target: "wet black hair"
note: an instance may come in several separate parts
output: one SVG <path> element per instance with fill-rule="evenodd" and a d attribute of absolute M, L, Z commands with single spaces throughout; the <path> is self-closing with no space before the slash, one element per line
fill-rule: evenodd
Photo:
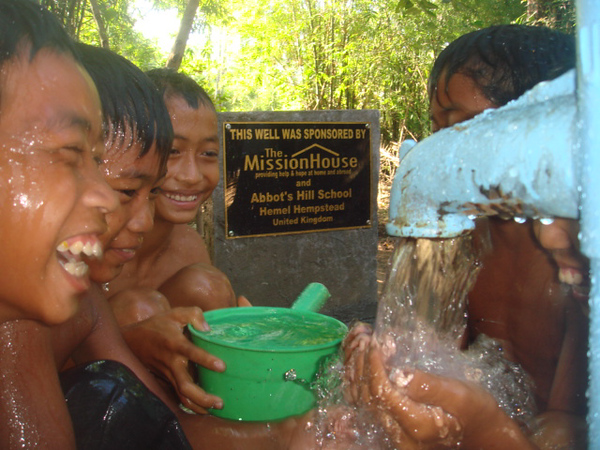
<path fill-rule="evenodd" d="M 181 96 L 192 109 L 197 109 L 201 106 L 208 108 L 216 113 L 216 109 L 211 99 L 204 89 L 194 80 L 184 73 L 168 68 L 156 68 L 145 72 L 152 80 L 158 88 L 162 95 L 167 99 L 173 96 Z"/>
<path fill-rule="evenodd" d="M 85 44 L 77 43 L 76 48 L 84 68 L 88 71 L 98 90 L 103 110 L 103 116 L 105 140 L 116 139 L 119 133 L 121 139 L 125 139 L 123 132 L 129 129 L 133 134 L 132 141 L 141 142 L 142 146 L 139 156 L 144 156 L 155 143 L 161 162 L 161 171 L 165 168 L 172 147 L 173 131 L 170 117 L 162 96 L 154 84 L 140 69 L 127 59 L 109 50 Z"/>
<path fill-rule="evenodd" d="M 29 60 L 33 59 L 40 49 L 49 48 L 59 53 L 71 55 L 76 59 L 75 55 L 74 43 L 55 16 L 35 2 L 30 0 L 0 0 L 0 67 L 17 55 L 22 49 L 22 44 L 29 44 L 30 48 Z"/>
<path fill-rule="evenodd" d="M 497 25 L 465 34 L 451 43 L 440 53 L 435 62 L 430 75 L 428 85 L 429 98 L 431 100 L 440 77 L 444 73 L 446 84 L 454 74 L 460 73 L 471 78 L 482 91 L 486 98 L 499 107 L 518 97 L 540 82 L 553 79 L 575 67 L 575 40 L 573 36 L 541 26 L 511 25 Z"/>

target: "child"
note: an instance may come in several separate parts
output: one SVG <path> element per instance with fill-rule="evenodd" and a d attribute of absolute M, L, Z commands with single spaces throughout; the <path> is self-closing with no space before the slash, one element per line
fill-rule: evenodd
<path fill-rule="evenodd" d="M 153 224 L 152 198 L 163 181 L 167 157 L 171 149 L 171 134 L 170 119 L 162 98 L 149 79 L 132 64 L 111 52 L 99 48 L 79 46 L 84 65 L 98 86 L 105 114 L 107 157 L 102 166 L 110 185 L 119 192 L 122 208 L 107 217 L 109 229 L 100 239 L 106 243 L 107 257 L 91 265 L 91 276 L 94 282 L 79 315 L 67 323 L 51 330 L 55 359 L 60 368 L 69 357 L 79 366 L 60 375 L 73 421 L 78 446 L 85 448 L 100 440 L 107 448 L 124 448 L 134 445 L 138 448 L 188 448 L 188 442 L 176 417 L 180 418 L 190 442 L 196 444 L 210 438 L 213 431 L 226 428 L 235 436 L 245 440 L 244 428 L 234 433 L 240 426 L 219 421 L 210 416 L 192 416 L 182 413 L 170 394 L 171 387 L 159 382 L 147 370 L 125 344 L 109 306 L 97 283 L 110 281 L 139 247 L 139 237 L 149 232 Z M 221 361 L 187 342 L 184 350 L 171 348 L 163 340 L 163 332 L 145 328 L 142 341 L 156 353 L 172 353 L 175 358 L 183 351 L 187 358 L 212 368 Z M 184 311 L 177 332 L 181 336 L 181 326 L 189 322 L 199 329 L 207 329 L 199 308 L 177 308 L 173 313 Z M 253 436 L 258 433 L 260 442 L 272 435 L 267 426 L 257 425 L 248 430 Z M 201 394 L 200 404 L 218 405 L 219 398 L 205 393 L 196 386 Z M 110 386 L 109 400 L 95 389 L 89 389 L 90 383 L 100 383 Z M 156 316 L 152 324 L 169 327 L 176 322 L 171 315 L 168 321 Z M 212 436 L 212 442 L 222 446 L 227 442 L 222 434 Z M 96 360 L 113 360 L 100 363 Z"/>
<path fill-rule="evenodd" d="M 521 224 L 496 218 L 489 218 L 478 223 L 476 231 L 480 236 L 490 235 L 493 250 L 482 257 L 483 267 L 469 296 L 468 311 L 468 338 L 470 343 L 481 333 L 503 341 L 505 355 L 523 366 L 534 380 L 537 405 L 540 411 L 565 411 L 581 417 L 585 414 L 587 320 L 573 298 L 557 286 L 556 269 L 534 238 L 531 222 Z M 498 107 L 519 96 L 539 82 L 553 79 L 575 66 L 575 45 L 573 37 L 541 27 L 509 25 L 489 28 L 464 35 L 448 46 L 438 57 L 433 67 L 429 84 L 433 127 L 451 126 L 479 112 L 487 106 L 476 107 L 472 103 L 479 99 L 486 99 L 491 107 Z"/>
<path fill-rule="evenodd" d="M 28 318 L 51 324 L 63 322 L 75 314 L 82 295 L 89 286 L 87 267 L 76 248 L 80 247 L 85 253 L 98 258 L 103 254 L 98 237 L 106 228 L 104 215 L 117 207 L 114 194 L 102 179 L 95 162 L 102 157 L 103 150 L 98 145 L 101 127 L 98 98 L 92 83 L 74 58 L 72 44 L 63 30 L 34 4 L 2 0 L 0 4 L 0 59 L 1 71 L 0 136 L 0 173 L 1 207 L 0 234 L 3 242 L 0 257 L 4 263 L 0 276 L 0 322 Z"/>
<path fill-rule="evenodd" d="M 204 90 L 188 76 L 169 69 L 155 69 L 147 73 L 163 96 L 171 117 L 175 138 L 167 165 L 168 169 L 164 183 L 157 191 L 154 227 L 151 232 L 145 234 L 143 243 L 136 253 L 124 267 L 122 274 L 108 284 L 109 301 L 129 345 L 151 369 L 172 382 L 183 406 L 197 413 L 205 413 L 208 407 L 221 404 L 206 403 L 203 393 L 193 381 L 188 368 L 188 355 L 198 355 L 198 351 L 183 335 L 182 330 L 187 321 L 185 311 L 177 307 L 198 307 L 204 310 L 236 306 L 235 295 L 227 277 L 210 263 L 208 252 L 201 236 L 189 223 L 195 220 L 201 204 L 210 197 L 219 180 L 218 152 L 219 148 L 216 111 L 212 102 Z M 161 330 L 170 352 L 160 352 L 148 345 L 147 333 Z M 240 298 L 240 304 L 248 304 L 244 298 Z M 216 370 L 225 370 L 224 365 L 219 365 Z M 194 356 L 193 361 L 199 362 L 198 356 Z"/>
<path fill-rule="evenodd" d="M 19 279 L 30 284 L 20 287 L 26 292 L 27 310 L 43 317 L 55 317 L 55 308 L 68 317 L 74 291 L 62 279 L 78 286 L 82 276 L 64 275 L 55 265 L 60 265 L 53 253 L 64 239 L 69 245 L 83 239 L 69 239 L 82 233 L 109 242 L 120 242 L 120 229 L 139 219 L 133 211 L 139 211 L 142 218 L 148 206 L 117 208 L 117 199 L 92 168 L 91 143 L 100 140 L 100 109 L 96 93 L 87 76 L 76 63 L 67 37 L 53 17 L 28 0 L 0 0 L 1 46 L 6 59 L 2 61 L 0 134 L 14 154 L 2 160 L 2 175 L 10 170 L 18 171 L 9 183 L 2 180 L 5 193 L 17 182 L 20 205 L 14 208 L 16 218 L 22 218 L 21 209 L 30 206 L 36 222 L 16 222 L 20 232 L 32 231 L 22 240 L 18 232 L 3 224 L 2 237 L 21 240 L 19 250 L 29 251 L 27 257 L 40 259 L 50 269 L 39 273 L 38 261 L 29 261 L 36 275 L 23 280 L 21 272 L 13 272 L 18 280 L 3 279 L 3 302 Z M 12 320 L 0 325 L 2 372 L 0 379 L 0 448 L 189 448 L 172 413 L 131 374 L 130 368 L 165 402 L 176 409 L 162 389 L 128 350 L 98 286 L 94 285 L 91 292 L 83 298 L 76 316 L 61 325 L 48 327 L 34 320 Z M 159 181 L 161 170 L 159 153 L 153 145 L 142 157 L 144 145 L 137 139 L 142 128 L 139 120 L 108 143 L 113 143 L 109 171 L 114 183 L 126 183 L 120 188 L 123 204 L 131 196 L 145 199 L 142 203 L 148 204 L 148 193 Z M 206 420 L 194 420 L 192 432 L 207 440 L 214 430 L 214 442 L 224 441 L 224 423 L 205 415 Z M 69 417 L 57 371 L 69 359 L 88 364 L 62 375 L 62 383 L 73 418 Z M 21 170 L 27 162 L 39 177 L 31 181 L 47 180 L 43 192 L 33 183 L 21 183 L 17 175 L 29 182 L 27 171 Z M 267 436 L 260 443 L 269 442 L 277 427 L 253 426 L 251 431 Z M 47 259 L 38 240 L 34 246 L 27 243 L 39 234 L 51 242 Z M 44 226 L 33 229 L 40 221 L 35 211 L 46 211 L 46 204 L 55 207 L 54 216 L 46 214 Z M 107 271 L 99 271 L 97 276 L 104 276 L 121 264 L 117 259 L 107 258 Z M 22 132 L 27 138 L 27 148 L 12 138 L 11 131 Z M 105 211 L 111 213 L 109 230 L 98 224 Z M 7 242 L 3 254 L 20 265 L 26 257 L 6 252 Z M 4 221 L 11 217 L 10 200 L 2 202 Z M 138 86 L 120 85 L 125 99 Z M 135 155 L 130 166 L 118 165 L 119 158 Z M 233 425 L 227 428 L 231 434 L 245 439 L 245 435 Z M 139 415 L 127 411 L 127 405 L 140 405 Z M 50 297 L 52 304 L 45 306 L 48 297 L 39 293 L 66 294 Z M 47 162 L 40 173 L 34 158 Z M 68 213 L 64 233 L 61 227 L 65 207 Z M 96 358 L 114 359 L 122 364 L 106 361 L 88 362 Z M 192 323 L 198 328 L 204 327 L 203 321 L 194 319 Z M 141 233 L 150 225 L 143 220 L 146 225 L 135 225 Z M 58 219 L 58 236 L 51 240 Z M 83 267 L 78 258 L 73 258 L 76 267 Z M 49 284 L 42 275 L 46 274 L 53 278 Z M 123 251 L 115 243 L 114 252 Z M 144 116 L 149 110 L 135 111 Z M 153 116 L 144 119 L 155 124 Z M 145 422 L 153 417 L 150 427 Z M 32 316 L 28 313 L 17 318 Z"/>
<path fill-rule="evenodd" d="M 175 137 L 168 163 L 168 169 L 165 182 L 159 190 L 156 201 L 155 224 L 151 232 L 144 236 L 144 242 L 136 256 L 125 267 L 121 275 L 109 284 L 109 294 L 113 295 L 128 288 L 147 287 L 168 293 L 167 297 L 171 306 L 199 306 L 204 310 L 236 306 L 236 301 L 231 287 L 225 275 L 210 265 L 210 257 L 200 234 L 188 224 L 195 220 L 200 207 L 211 195 L 219 180 L 219 167 L 218 160 L 219 148 L 216 109 L 206 93 L 197 83 L 187 76 L 169 69 L 155 69 L 147 72 L 163 95 L 172 120 Z M 110 303 L 116 303 L 117 299 L 113 298 Z"/>
<path fill-rule="evenodd" d="M 534 380 L 537 404 L 540 412 L 538 435 L 532 437 L 538 443 L 559 429 L 563 440 L 581 445 L 580 433 L 585 414 L 587 321 L 581 308 L 556 285 L 556 270 L 534 238 L 531 223 L 520 225 L 513 222 L 491 218 L 478 223 L 476 233 L 491 236 L 493 251 L 483 256 L 483 267 L 469 296 L 468 313 L 468 339 L 470 343 L 480 332 L 502 341 L 505 356 L 521 364 Z M 574 66 L 574 38 L 543 28 L 509 25 L 488 28 L 465 35 L 450 44 L 438 57 L 432 70 L 429 85 L 433 130 L 444 128 L 471 118 L 485 109 L 498 107 L 519 96 L 538 82 L 556 77 Z M 476 448 L 491 440 L 500 448 L 529 448 L 528 437 L 519 432 L 499 410 L 491 396 L 463 383 L 417 372 L 408 389 L 410 402 L 435 404 L 458 419 L 465 433 L 462 437 L 465 448 Z M 377 374 L 369 374 L 374 386 L 380 383 L 389 396 L 382 404 L 391 405 L 399 400 L 397 390 L 382 378 L 381 354 L 375 349 L 369 351 L 369 356 L 358 358 L 378 366 Z M 426 392 L 418 387 L 425 383 L 440 387 Z M 503 428 L 510 433 L 503 445 L 502 433 L 496 433 Z M 482 409 L 474 415 L 476 405 Z M 510 442 L 509 435 L 519 440 Z"/>
<path fill-rule="evenodd" d="M 0 136 L 2 140 L 1 165 L 3 194 L 1 235 L 3 239 L 2 255 L 6 264 L 2 279 L 3 319 L 7 319 L 0 328 L 3 341 L 0 414 L 3 426 L 0 432 L 0 448 L 31 448 L 45 445 L 54 448 L 75 448 L 70 419 L 60 387 L 49 328 L 43 325 L 64 322 L 59 328 L 74 320 L 90 307 L 82 295 L 89 286 L 87 267 L 82 255 L 95 258 L 101 255 L 100 235 L 108 231 L 103 215 L 117 213 L 118 202 L 115 194 L 101 177 L 97 164 L 102 160 L 101 111 L 97 93 L 91 81 L 76 59 L 72 43 L 56 19 L 33 2 L 26 0 L 0 0 L 0 40 L 2 60 Z"/>
<path fill-rule="evenodd" d="M 187 448 L 187 443 L 171 410 L 148 390 L 147 386 L 168 403 L 169 399 L 155 380 L 127 349 L 98 287 L 95 283 L 88 294 L 82 298 L 79 310 L 71 320 L 51 328 L 26 321 L 13 322 L 2 330 L 3 340 L 20 345 L 19 350 L 3 360 L 4 384 L 19 394 L 11 408 L 26 412 L 24 421 L 6 421 L 11 424 L 5 431 L 9 438 L 17 426 L 24 426 L 23 433 L 36 444 L 46 441 L 54 448 L 74 448 L 76 442 L 80 448 L 91 448 L 90 444 L 121 447 L 131 442 L 144 448 L 144 442 L 176 448 Z M 106 160 L 100 165 L 106 178 L 119 194 L 121 206 L 107 214 L 108 227 L 99 238 L 105 249 L 105 259 L 89 261 L 91 279 L 107 279 L 115 275 L 131 250 L 137 246 L 138 236 L 152 228 L 152 210 L 149 197 L 164 173 L 172 137 L 169 117 L 161 97 L 140 70 L 108 51 L 83 46 L 78 48 L 84 62 L 94 74 L 101 92 L 106 120 Z M 66 406 L 58 379 L 58 369 L 64 366 L 68 359 L 88 365 L 68 371 L 61 382 L 67 399 Z M 55 91 L 55 99 L 64 97 L 72 87 L 68 84 L 60 91 Z M 16 368 L 36 376 L 12 378 Z M 110 358 L 122 364 L 98 361 Z M 56 179 L 53 184 L 60 187 L 64 180 Z M 142 385 L 129 369 L 141 378 L 146 386 Z M 117 97 L 119 101 L 110 103 L 107 99 Z M 93 106 L 100 112 L 98 101 Z M 103 385 L 102 391 L 93 387 Z"/>

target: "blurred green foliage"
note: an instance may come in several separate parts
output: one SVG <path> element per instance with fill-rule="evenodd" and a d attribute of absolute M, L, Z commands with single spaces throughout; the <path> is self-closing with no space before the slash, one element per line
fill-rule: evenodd
<path fill-rule="evenodd" d="M 376 109 L 381 111 L 382 144 L 400 141 L 406 137 L 420 139 L 429 133 L 428 102 L 426 88 L 429 71 L 435 57 L 447 43 L 467 32 L 489 25 L 514 22 L 535 23 L 571 30 L 574 23 L 573 0 L 253 0 L 201 0 L 193 30 L 203 37 L 202 43 L 187 47 L 181 68 L 205 87 L 222 111 L 352 109 Z M 111 49 L 134 61 L 143 69 L 164 65 L 167 57 L 157 46 L 134 29 L 134 0 L 96 0 L 104 20 Z M 82 41 L 99 45 L 100 39 L 88 0 L 39 0 L 61 18 L 73 36 Z M 151 0 L 156 9 L 175 8 L 182 15 L 186 0 Z"/>

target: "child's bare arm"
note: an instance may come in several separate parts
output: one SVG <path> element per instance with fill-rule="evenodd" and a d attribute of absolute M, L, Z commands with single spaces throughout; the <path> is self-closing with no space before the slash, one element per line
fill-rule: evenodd
<path fill-rule="evenodd" d="M 548 402 L 547 410 L 536 418 L 536 427 L 532 438 L 540 448 L 560 448 L 583 449 L 587 448 L 587 430 L 585 413 L 586 409 L 587 365 L 588 318 L 578 305 L 571 304 L 565 311 L 566 328 L 562 346 Z"/>
<path fill-rule="evenodd" d="M 586 416 L 587 399 L 585 394 L 588 383 L 587 361 L 589 320 L 579 304 L 570 299 L 565 308 L 564 320 L 566 325 L 558 361 L 552 384 L 548 401 L 547 410 L 567 412 L 576 415 Z"/>
<path fill-rule="evenodd" d="M 195 363 L 215 371 L 222 371 L 226 368 L 222 361 L 193 345 L 184 332 L 187 325 L 191 323 L 197 330 L 203 330 L 206 326 L 202 312 L 199 307 L 189 307 L 171 308 L 166 297 L 159 292 L 148 288 L 126 289 L 108 299 L 124 337 L 131 350 L 151 372 L 170 383 L 182 404 L 194 412 L 204 414 L 211 407 L 220 407 L 221 399 L 213 395 L 208 394 L 197 385 L 190 374 L 189 365 Z"/>
<path fill-rule="evenodd" d="M 180 414 L 179 418 L 188 439 L 195 449 L 216 448 L 220 450 L 262 450 L 266 449 L 273 450 L 299 450 L 325 448 L 318 445 L 314 428 L 308 425 L 315 420 L 312 411 L 304 415 L 293 417 L 277 422 L 250 422 L 227 420 L 210 415 L 192 415 Z M 340 450 L 346 450 L 350 448 L 346 441 L 342 446 L 330 448 Z"/>
<path fill-rule="evenodd" d="M 198 307 L 205 311 L 222 308 L 236 306 L 236 299 L 235 294 L 230 282 L 225 274 L 214 266 L 210 264 L 197 263 L 186 266 L 182 268 L 176 273 L 164 282 L 158 289 L 168 300 L 171 307 L 190 306 Z"/>
<path fill-rule="evenodd" d="M 96 311 L 97 320 L 91 332 L 80 346 L 73 353 L 72 358 L 76 364 L 102 359 L 118 361 L 126 366 L 156 395 L 173 410 L 178 410 L 177 405 L 166 393 L 155 378 L 135 356 L 125 342 L 109 305 L 98 286 L 93 285 L 87 295 Z"/>
<path fill-rule="evenodd" d="M 225 364 L 218 358 L 207 353 L 192 343 L 184 334 L 184 327 L 190 322 L 197 330 L 204 330 L 207 325 L 199 308 L 190 307 L 186 308 L 177 308 L 161 313 L 141 322 L 128 325 L 121 329 L 125 340 L 136 356 L 154 373 L 170 382 L 182 404 L 196 413 L 206 414 L 208 408 L 215 407 L 221 407 L 222 402 L 219 397 L 208 394 L 195 383 L 188 369 L 189 363 L 196 363 L 212 370 L 220 372 L 225 370 Z"/>
<path fill-rule="evenodd" d="M 0 382 L 0 448 L 45 448 L 76 449 L 75 440 L 70 417 L 60 385 L 52 348 L 49 329 L 35 321 L 22 320 L 13 322 L 7 322 L 0 326 L 0 341 L 4 343 L 0 348 L 0 359 L 2 363 L 2 374 Z"/>

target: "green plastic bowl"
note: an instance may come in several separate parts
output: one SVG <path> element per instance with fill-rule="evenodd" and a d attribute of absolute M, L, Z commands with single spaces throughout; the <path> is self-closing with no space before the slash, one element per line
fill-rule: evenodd
<path fill-rule="evenodd" d="M 198 383 L 205 391 L 223 398 L 223 409 L 211 409 L 212 414 L 222 418 L 246 421 L 271 421 L 305 413 L 315 406 L 316 398 L 309 386 L 313 381 L 323 359 L 337 354 L 341 342 L 347 331 L 346 325 L 336 319 L 315 312 L 273 307 L 249 307 L 245 308 L 229 308 L 210 311 L 203 314 L 211 327 L 211 332 L 200 332 L 188 324 L 193 343 L 223 360 L 227 366 L 226 372 L 219 373 L 198 366 Z"/>

